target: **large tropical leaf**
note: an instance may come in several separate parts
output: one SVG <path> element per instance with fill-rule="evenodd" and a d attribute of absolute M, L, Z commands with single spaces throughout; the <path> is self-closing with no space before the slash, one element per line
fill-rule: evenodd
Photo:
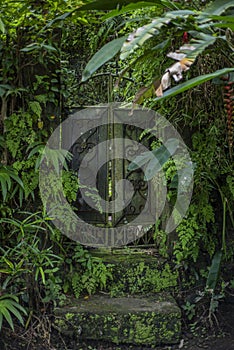
<path fill-rule="evenodd" d="M 145 42 L 153 36 L 159 34 L 162 28 L 171 24 L 178 25 L 182 28 L 189 24 L 191 28 L 198 28 L 198 31 L 190 30 L 189 32 L 192 36 L 191 45 L 193 48 L 188 50 L 188 46 L 179 49 L 183 58 L 167 69 L 156 92 L 156 94 L 160 99 L 162 95 L 166 97 L 175 95 L 197 85 L 221 75 L 223 70 L 196 78 L 189 81 L 169 90 L 165 94 L 164 91 L 171 85 L 171 76 L 177 82 L 181 80 L 185 71 L 187 71 L 194 62 L 198 55 L 202 54 L 208 47 L 214 44 L 217 39 L 220 39 L 228 41 L 226 37 L 219 37 L 215 31 L 215 27 L 228 28 L 234 28 L 233 20 L 230 14 L 221 16 L 226 10 L 234 6 L 234 1 L 228 1 L 224 2 L 221 0 L 215 0 L 201 13 L 193 10 L 179 10 L 166 12 L 164 16 L 155 19 L 150 23 L 138 28 L 137 30 L 129 35 L 124 43 L 122 42 L 123 38 L 117 39 L 107 44 L 100 50 L 96 53 L 88 64 L 83 74 L 83 81 L 85 81 L 101 66 L 113 57 L 121 50 L 120 58 L 123 60 L 125 59 L 138 48 L 142 46 Z M 130 5 L 128 1 L 114 1 L 110 7 L 118 4 L 121 12 L 121 5 L 124 10 L 129 6 L 141 6 L 142 3 L 138 1 L 130 1 Z M 153 92 L 153 83 L 147 88 L 143 88 L 140 92 L 139 98 L 144 99 L 150 92 L 151 96 Z M 103 9 L 108 2 L 104 1 L 101 6 L 100 0 L 81 7 L 89 10 L 94 5 Z M 170 53 L 168 56 L 177 60 L 177 58 L 173 57 L 174 53 Z M 166 6 L 165 0 L 158 3 Z M 167 84 L 163 84 L 166 78 Z M 112 14 L 117 14 L 117 11 Z"/>
<path fill-rule="evenodd" d="M 220 251 L 216 252 L 212 260 L 212 262 L 207 279 L 206 284 L 206 288 L 213 291 L 215 290 L 219 276 L 221 263 L 222 257 L 222 253 L 223 252 Z"/>
<path fill-rule="evenodd" d="M 226 15 L 228 16 L 223 15 L 219 16 L 220 15 L 209 15 L 208 17 L 213 20 L 221 21 L 225 22 L 234 23 L 234 16 Z"/>
<path fill-rule="evenodd" d="M 178 95 L 178 94 L 188 90 L 196 86 L 213 79 L 223 75 L 225 75 L 231 72 L 234 72 L 234 68 L 223 68 L 225 69 L 218 70 L 212 73 L 199 76 L 189 80 L 174 87 L 168 90 L 164 93 L 162 97 L 157 97 L 156 100 L 162 100 L 162 99 Z"/>
<path fill-rule="evenodd" d="M 228 11 L 228 15 L 218 15 L 208 14 L 206 15 L 206 19 L 210 19 L 213 21 L 206 24 L 202 26 L 204 27 L 209 25 L 215 28 L 224 28 L 222 29 L 228 28 L 234 31 L 234 5 L 232 11 Z"/>
<path fill-rule="evenodd" d="M 189 50 L 187 54 L 186 53 L 186 58 L 195 60 L 199 54 L 202 54 L 206 48 L 214 44 L 217 39 L 220 38 L 220 37 L 207 34 L 200 32 L 190 31 L 192 32 L 188 32 L 192 35 L 191 45 L 195 48 L 193 50 Z"/>
<path fill-rule="evenodd" d="M 190 34 L 193 35 L 193 39 L 191 39 L 191 44 L 187 44 L 183 45 L 180 49 L 175 52 L 168 52 L 167 56 L 174 59 L 178 61 L 166 69 L 158 85 L 152 84 L 147 88 L 142 88 L 136 95 L 133 103 L 142 104 L 143 100 L 156 94 L 157 98 L 163 96 L 164 91 L 168 89 L 171 85 L 171 76 L 178 83 L 183 77 L 183 73 L 190 69 L 191 66 L 194 62 L 198 55 L 203 53 L 204 50 L 215 42 L 219 38 L 223 39 L 223 38 L 195 31 L 190 31 Z"/>
<path fill-rule="evenodd" d="M 103 46 L 91 59 L 88 63 L 84 70 L 82 77 L 82 82 L 84 82 L 91 77 L 94 72 L 108 61 L 114 57 L 120 50 L 123 44 L 126 39 L 126 37 L 121 37 L 110 42 Z"/>
<path fill-rule="evenodd" d="M 234 8 L 234 4 L 233 0 L 214 0 L 216 1 L 212 1 L 204 10 L 204 13 L 200 16 L 202 17 L 206 16 L 208 14 L 215 15 L 219 15 L 226 11 L 226 10 L 230 8 Z"/>
<path fill-rule="evenodd" d="M 76 12 L 83 12 L 95 10 L 104 11 L 111 11 L 105 15 L 106 18 L 113 17 L 127 12 L 145 7 L 154 6 L 166 7 L 169 9 L 178 9 L 179 5 L 169 0 L 156 0 L 152 1 L 132 0 L 112 0 L 114 1 L 106 0 L 97 0 L 81 6 L 72 11 L 63 14 L 55 18 L 46 25 L 42 30 L 43 31 L 58 22 L 66 20 L 69 17 Z"/>
<path fill-rule="evenodd" d="M 151 23 L 139 28 L 133 33 L 129 35 L 127 39 L 124 43 L 121 49 L 121 53 L 120 57 L 121 59 L 125 59 L 137 48 L 143 45 L 146 40 L 159 33 L 159 29 L 165 24 L 169 23 L 170 19 L 161 18 L 159 19 L 154 19 Z"/>
<path fill-rule="evenodd" d="M 121 49 L 121 53 L 120 57 L 121 59 L 125 59 L 133 52 L 139 47 L 141 47 L 147 40 L 153 36 L 158 34 L 159 33 L 161 28 L 165 25 L 167 25 L 178 18 L 184 18 L 194 14 L 194 12 L 189 10 L 185 10 L 183 11 L 177 10 L 179 11 L 173 11 L 166 13 L 164 17 L 157 18 L 152 21 L 152 22 L 148 24 L 138 28 L 135 32 L 130 34 L 127 39 L 122 48 Z"/>
<path fill-rule="evenodd" d="M 108 13 L 103 16 L 103 19 L 111 18 L 123 14 L 139 9 L 144 8 L 155 6 L 160 7 L 167 7 L 168 9 L 172 9 L 176 10 L 179 9 L 179 5 L 173 2 L 167 1 L 141 1 L 134 3 L 132 2 L 129 4 L 125 6 L 120 9 L 119 8 L 108 12 Z"/>
<path fill-rule="evenodd" d="M 84 5 L 77 9 L 80 11 L 95 10 L 112 10 L 117 8 L 117 7 L 121 9 L 124 6 L 128 6 L 126 5 L 136 3 L 140 3 L 143 1 L 141 0 L 111 0 L 113 1 L 107 0 L 97 0 L 85 5 Z M 173 6 L 173 2 L 168 0 L 155 0 L 153 1 L 146 1 L 144 2 L 147 7 L 149 3 L 154 3 L 154 6 L 158 6 L 171 8 L 175 8 L 175 6 Z"/>
<path fill-rule="evenodd" d="M 123 59 L 127 58 L 130 53 L 131 53 L 136 49 L 144 44 L 146 40 L 147 40 L 153 36 L 158 34 L 163 26 L 173 22 L 180 18 L 184 19 L 184 18 L 194 14 L 194 12 L 189 10 L 179 10 L 177 11 L 173 11 L 169 12 L 163 17 L 155 19 L 150 23 L 144 26 L 137 29 L 134 33 L 130 34 L 127 40 L 124 44 L 121 50 L 121 54 L 120 58 Z"/>
<path fill-rule="evenodd" d="M 120 15 L 125 14 L 131 11 L 143 8 L 151 7 L 155 6 L 155 3 L 153 2 L 141 2 L 143 1 L 136 3 L 130 3 L 130 4 L 125 6 L 120 9 L 115 9 L 111 11 L 110 11 L 101 18 L 104 20 L 110 18 L 112 18 Z"/>
<path fill-rule="evenodd" d="M 204 23 L 209 25 L 212 26 L 217 26 L 217 24 L 211 23 L 211 19 L 217 19 L 219 18 L 214 18 L 214 16 L 218 16 L 222 14 L 227 10 L 231 8 L 234 8 L 234 5 L 233 0 L 225 0 L 227 1 L 219 0 L 215 0 L 210 3 L 198 17 L 197 19 L 197 23 L 201 25 L 202 23 L 204 26 Z M 219 20 L 223 21 L 223 19 L 219 19 Z"/>
<path fill-rule="evenodd" d="M 230 22 L 223 22 L 221 23 L 217 23 L 213 24 L 213 27 L 220 28 L 225 29 L 223 28 L 228 28 L 232 30 L 233 32 L 234 30 L 234 23 Z"/>

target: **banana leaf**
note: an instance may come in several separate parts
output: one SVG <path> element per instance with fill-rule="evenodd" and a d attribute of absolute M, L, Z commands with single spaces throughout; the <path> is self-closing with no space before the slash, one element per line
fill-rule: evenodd
<path fill-rule="evenodd" d="M 82 82 L 84 82 L 88 80 L 99 68 L 115 56 L 120 50 L 123 44 L 126 39 L 126 37 L 121 37 L 119 38 L 114 40 L 108 43 L 101 48 L 91 59 L 86 66 L 83 72 L 82 77 Z"/>

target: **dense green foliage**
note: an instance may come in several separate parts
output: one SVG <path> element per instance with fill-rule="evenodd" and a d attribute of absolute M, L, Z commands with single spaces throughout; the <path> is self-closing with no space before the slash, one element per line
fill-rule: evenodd
<path fill-rule="evenodd" d="M 1 134 L 0 173 L 0 194 L 1 198 L 0 211 L 0 244 L 0 330 L 4 319 L 13 328 L 14 317 L 22 323 L 27 310 L 26 326 L 41 309 L 47 309 L 65 299 L 66 293 L 78 295 L 94 293 L 98 288 L 105 288 L 107 281 L 111 276 L 111 271 L 98 259 L 92 258 L 89 252 L 69 240 L 54 228 L 49 217 L 45 213 L 39 195 L 39 167 L 44 146 L 50 134 L 61 121 L 64 110 L 64 103 L 69 106 L 69 98 L 66 93 L 74 82 L 76 72 L 68 71 L 66 62 L 73 56 L 68 52 L 70 47 L 80 50 L 79 45 L 83 40 L 80 30 L 85 27 L 90 33 L 91 22 L 95 20 L 95 16 L 91 17 L 79 12 L 70 13 L 82 5 L 82 1 L 61 1 L 57 2 L 43 1 L 39 3 L 24 0 L 17 2 L 3 2 L 1 6 L 0 24 L 1 60 L 0 94 L 1 100 L 0 130 Z M 78 186 L 77 177 L 65 167 L 63 174 L 64 193 L 70 203 L 75 200 Z M 55 165 L 64 160 L 64 153 L 53 151 L 50 156 Z M 69 15 L 73 19 L 69 22 L 63 22 Z M 84 54 L 89 56 L 89 48 L 84 48 Z M 63 84 L 69 76 L 68 87 Z M 74 37 L 73 33 L 75 27 L 77 32 Z"/>
<path fill-rule="evenodd" d="M 175 200 L 176 188 L 173 184 L 175 166 L 161 145 L 152 145 L 155 154 L 163 158 L 162 163 L 168 186 L 168 207 L 160 221 L 156 223 L 152 240 L 160 254 L 168 259 L 167 272 L 171 273 L 171 264 L 175 272 L 172 286 L 176 285 L 176 279 L 187 286 L 188 282 L 201 285 L 204 295 L 208 294 L 213 302 L 216 291 L 222 284 L 219 278 L 221 260 L 232 261 L 234 249 L 234 220 L 233 216 L 234 196 L 233 139 L 233 116 L 227 109 L 227 101 L 223 101 L 223 91 L 228 83 L 233 83 L 233 16 L 232 2 L 213 1 L 207 11 L 198 11 L 200 3 L 194 0 L 189 7 L 182 1 L 154 1 L 155 7 L 152 2 L 130 1 L 88 1 L 64 0 L 35 2 L 24 0 L 14 2 L 2 1 L 0 17 L 0 91 L 1 103 L 0 128 L 0 330 L 4 319 L 13 328 L 13 316 L 22 324 L 27 311 L 26 326 L 30 324 L 33 315 L 64 302 L 68 293 L 78 297 L 105 289 L 112 278 L 112 266 L 91 255 L 90 251 L 68 239 L 52 225 L 50 216 L 45 212 L 39 193 L 39 167 L 44 146 L 53 130 L 66 118 L 65 108 L 75 106 L 82 92 L 87 105 L 92 101 L 103 102 L 122 100 L 140 103 L 161 113 L 178 129 L 189 148 L 192 159 L 195 165 L 194 192 L 187 215 L 175 231 L 168 236 L 164 230 L 165 220 Z M 155 97 L 155 89 L 168 65 L 166 54 L 179 48 L 186 30 L 196 46 L 190 58 L 194 60 L 189 72 L 185 73 L 187 80 L 167 90 L 160 99 Z M 143 263 L 135 273 L 143 276 L 137 288 L 154 285 L 154 291 L 159 291 L 164 277 L 161 273 L 151 272 Z M 63 172 L 63 189 L 69 204 L 74 202 L 79 184 L 75 175 L 65 166 Z M 99 72 L 103 81 L 104 72 L 108 73 L 108 85 L 102 93 L 96 86 Z M 70 159 L 62 150 L 51 155 L 54 165 Z M 91 59 L 86 67 L 82 65 L 84 85 L 81 84 L 82 74 L 72 62 L 80 59 L 84 63 Z M 90 83 L 92 90 L 85 96 L 85 87 Z M 116 295 L 119 286 L 115 286 L 109 294 Z M 146 174 L 151 178 L 150 171 L 156 171 L 157 165 Z M 56 194 L 51 177 L 51 190 Z M 125 39 L 134 31 L 130 41 Z M 183 277 L 192 272 L 188 279 Z M 231 281 L 224 281 L 232 286 Z"/>
<path fill-rule="evenodd" d="M 221 249 L 232 257 L 232 248 L 228 254 L 226 250 L 226 240 L 229 232 L 233 231 L 233 197 L 230 184 L 233 178 L 233 163 L 232 159 L 233 145 L 233 122 L 231 112 L 227 113 L 227 127 L 225 123 L 225 113 L 227 108 L 228 100 L 222 101 L 221 87 L 225 85 L 225 78 L 233 85 L 233 20 L 231 16 L 233 12 L 233 3 L 217 1 L 210 2 L 202 11 L 198 11 L 199 2 L 194 2 L 192 8 L 170 3 L 166 12 L 159 16 L 145 6 L 145 13 L 149 14 L 152 19 L 150 23 L 143 26 L 135 26 L 134 31 L 127 37 L 122 46 L 119 38 L 112 41 L 95 54 L 85 68 L 83 76 L 83 82 L 111 57 L 111 53 L 102 56 L 103 61 L 101 62 L 101 53 L 112 48 L 113 57 L 120 50 L 120 57 L 127 65 L 120 77 L 126 75 L 133 65 L 136 69 L 130 74 L 139 82 L 145 80 L 147 84 L 153 77 L 162 75 L 160 65 L 160 57 L 172 48 L 179 49 L 186 30 L 192 50 L 185 44 L 182 58 L 192 62 L 192 77 L 185 82 L 168 89 L 160 98 L 154 98 L 154 94 L 160 83 L 154 80 L 148 88 L 141 88 L 135 97 L 134 102 L 142 103 L 145 99 L 145 105 L 158 110 L 167 115 L 173 123 L 177 123 L 178 127 L 184 129 L 184 135 L 191 148 L 192 157 L 196 167 L 195 176 L 195 189 L 188 215 L 177 229 L 177 235 L 174 244 L 174 253 L 178 262 L 191 258 L 196 262 L 201 250 L 201 246 L 212 256 L 216 249 Z M 142 155 L 135 160 L 140 164 L 147 163 L 149 155 L 145 153 L 145 159 Z M 149 163 L 146 173 L 157 172 L 154 162 Z M 180 95 L 168 102 L 158 104 L 162 99 Z M 223 211 L 223 217 L 218 215 L 220 205 Z M 220 49 L 218 54 L 216 50 L 216 40 Z M 191 89 L 190 93 L 181 95 L 184 91 Z M 192 139 L 185 136 L 188 132 L 192 135 Z M 200 83 L 204 83 L 201 88 L 195 89 Z M 108 15 L 114 17 L 118 14 L 114 12 Z M 226 227 L 226 215 L 228 219 L 228 227 Z M 215 79 L 221 75 L 224 79 Z M 206 83 L 211 79 L 213 83 Z M 199 107 L 195 104 L 199 100 Z M 156 60 L 155 53 L 159 54 Z M 174 58 L 172 54 L 167 56 Z M 157 148 L 156 153 L 161 150 Z M 136 167 L 133 163 L 132 168 Z"/>

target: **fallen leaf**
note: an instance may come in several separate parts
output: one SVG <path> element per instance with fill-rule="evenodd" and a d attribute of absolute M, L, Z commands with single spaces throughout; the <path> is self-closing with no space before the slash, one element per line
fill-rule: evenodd
<path fill-rule="evenodd" d="M 181 339 L 179 346 L 179 349 L 183 348 L 184 344 L 184 339 Z"/>
<path fill-rule="evenodd" d="M 156 96 L 159 97 L 163 96 L 163 92 L 162 85 L 161 83 L 160 85 L 156 91 L 155 92 Z"/>
<path fill-rule="evenodd" d="M 171 72 L 167 71 L 166 72 L 162 77 L 161 82 L 161 86 L 163 91 L 167 89 L 169 87 L 170 87 L 171 84 L 170 73 Z"/>

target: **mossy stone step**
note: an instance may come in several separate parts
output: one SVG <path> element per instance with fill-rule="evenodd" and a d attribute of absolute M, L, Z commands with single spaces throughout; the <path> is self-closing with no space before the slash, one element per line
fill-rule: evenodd
<path fill-rule="evenodd" d="M 126 296 L 130 295 L 154 293 L 169 292 L 177 286 L 178 276 L 178 270 L 173 269 L 166 260 L 167 259 L 159 257 L 155 249 L 153 248 L 146 249 L 146 248 L 133 247 L 126 249 L 122 248 L 118 249 L 97 249 L 91 250 L 92 256 L 101 258 L 102 260 L 112 272 L 112 280 L 109 279 L 105 290 L 110 293 L 112 297 Z"/>
<path fill-rule="evenodd" d="M 137 296 L 114 298 L 104 295 L 98 295 L 92 296 L 87 300 L 77 299 L 71 300 L 70 305 L 60 307 L 55 309 L 55 318 L 54 325 L 61 333 L 75 337 L 83 341 L 88 340 L 106 341 L 118 344 L 123 343 L 127 344 L 146 345 L 150 346 L 164 344 L 173 344 L 178 342 L 180 336 L 181 326 L 181 313 L 179 308 L 172 297 L 163 295 L 156 294 L 145 297 Z"/>

